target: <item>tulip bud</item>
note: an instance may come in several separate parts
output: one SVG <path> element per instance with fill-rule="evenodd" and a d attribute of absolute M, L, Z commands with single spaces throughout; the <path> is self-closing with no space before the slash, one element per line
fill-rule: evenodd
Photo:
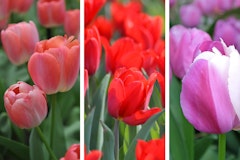
<path fill-rule="evenodd" d="M 189 5 L 185 5 L 181 6 L 180 10 L 180 14 L 181 20 L 184 25 L 188 27 L 197 27 L 201 22 L 202 15 L 201 11 L 196 5 L 192 4 L 187 4 Z"/>
<path fill-rule="evenodd" d="M 65 1 L 63 0 L 39 0 L 37 3 L 37 9 L 38 17 L 40 24 L 44 26 L 45 27 L 54 27 L 65 24 L 64 23 L 65 11 Z"/>
<path fill-rule="evenodd" d="M 205 32 L 196 28 L 185 28 L 184 26 L 180 25 L 175 25 L 177 26 L 173 26 L 170 30 L 170 63 L 173 73 L 179 78 L 183 78 L 183 77 L 186 73 L 191 63 L 193 62 L 194 58 L 194 52 L 197 46 L 204 41 L 211 40 L 210 36 Z"/>
<path fill-rule="evenodd" d="M 10 4 L 9 5 L 10 10 L 17 13 L 24 13 L 28 11 L 32 5 L 33 4 L 33 0 L 16 0 L 18 1 L 14 0 L 9 0 Z"/>
<path fill-rule="evenodd" d="M 239 119 L 240 115 L 240 99 L 239 101 L 240 93 L 240 78 L 239 74 L 240 62 L 240 56 L 237 50 L 233 46 L 227 47 L 223 41 L 222 43 L 225 54 L 221 53 L 218 49 L 214 47 L 211 51 L 206 51 L 198 55 L 182 80 L 182 89 L 180 97 L 180 101 L 183 112 L 187 120 L 198 130 L 203 132 L 220 134 L 225 133 L 233 129 L 238 127 L 240 123 Z"/>
<path fill-rule="evenodd" d="M 154 114 L 160 111 L 160 108 L 154 108 L 148 109 L 148 104 L 150 100 L 150 96 L 151 96 L 154 83 L 158 75 L 152 74 L 147 81 L 141 72 L 134 68 L 127 69 L 123 68 L 119 68 L 115 73 L 113 79 L 110 84 L 108 91 L 108 111 L 110 115 L 117 119 L 122 120 L 127 124 L 132 125 L 144 124 L 146 120 Z M 134 96 L 134 101 L 133 99 Z"/>
<path fill-rule="evenodd" d="M 0 0 L 0 5 L 1 3 L 0 8 L 0 21 L 2 21 L 4 19 L 8 18 L 10 13 L 9 12 L 9 0 Z"/>
<path fill-rule="evenodd" d="M 1 38 L 3 45 L 3 47 L 9 59 L 13 64 L 18 65 L 22 64 L 28 61 L 28 60 L 33 53 L 36 44 L 39 40 L 38 32 L 34 22 L 30 21 L 29 23 L 23 22 L 18 23 L 9 25 L 7 29 L 1 31 Z M 13 46 L 14 43 L 14 48 Z"/>
<path fill-rule="evenodd" d="M 89 82 L 88 81 L 88 72 L 85 68 L 84 71 L 84 95 L 85 95 L 88 88 L 89 83 L 88 85 Z"/>
<path fill-rule="evenodd" d="M 70 10 L 66 12 L 65 16 L 64 25 L 64 29 L 68 36 L 73 36 L 77 37 L 79 35 L 80 25 L 80 10 L 78 9 L 74 9 L 76 10 Z"/>
<path fill-rule="evenodd" d="M 79 54 L 80 50 L 79 41 L 71 37 L 69 38 L 61 36 L 56 36 L 48 40 L 44 40 L 37 43 L 36 46 L 35 52 L 29 60 L 28 67 L 29 72 L 32 79 L 34 83 L 46 93 L 49 94 L 53 94 L 59 92 L 64 92 L 70 90 L 74 84 L 78 76 L 80 59 Z"/>
<path fill-rule="evenodd" d="M 36 86 L 31 86 L 25 83 L 26 82 L 19 82 L 13 85 L 8 88 L 4 95 L 4 104 L 7 112 L 11 120 L 14 124 L 20 128 L 26 128 L 26 129 L 35 127 L 39 125 L 45 118 L 47 114 L 48 109 L 47 108 L 46 96 L 45 93 Z"/>

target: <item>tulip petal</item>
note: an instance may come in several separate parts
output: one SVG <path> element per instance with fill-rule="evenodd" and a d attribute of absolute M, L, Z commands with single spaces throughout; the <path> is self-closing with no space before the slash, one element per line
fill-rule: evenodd
<path fill-rule="evenodd" d="M 116 118 L 120 117 L 119 116 L 119 111 L 123 103 L 123 101 L 126 95 L 125 96 L 125 91 L 123 83 L 119 78 L 116 78 L 111 81 L 108 91 L 108 111 L 110 115 Z"/>
<path fill-rule="evenodd" d="M 136 112 L 130 116 L 128 117 L 124 117 L 123 120 L 126 124 L 133 125 L 133 126 L 136 125 L 142 124 L 146 122 L 151 116 L 161 111 L 161 109 L 156 107 L 157 108 L 152 108 L 148 110 L 140 110 Z"/>
<path fill-rule="evenodd" d="M 28 69 L 32 79 L 35 84 L 44 91 L 48 94 L 52 94 L 56 92 L 60 81 L 60 66 L 58 62 L 54 56 L 46 52 L 42 53 L 35 52 L 31 57 L 28 64 Z"/>
<path fill-rule="evenodd" d="M 228 66 L 229 62 L 227 57 L 219 55 L 209 60 L 201 59 L 193 63 L 189 71 L 183 79 L 182 83 L 181 102 L 182 109 L 185 116 L 188 120 L 194 127 L 200 131 L 204 132 L 215 133 L 225 133 L 233 128 L 234 118 L 234 112 L 228 93 L 226 76 L 228 75 Z"/>

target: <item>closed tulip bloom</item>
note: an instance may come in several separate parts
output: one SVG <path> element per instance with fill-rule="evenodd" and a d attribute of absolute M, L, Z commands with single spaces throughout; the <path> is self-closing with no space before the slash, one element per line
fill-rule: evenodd
<path fill-rule="evenodd" d="M 85 151 L 84 160 L 100 160 L 102 156 L 102 152 L 98 150 L 92 150 L 87 153 L 86 149 L 85 147 Z"/>
<path fill-rule="evenodd" d="M 74 144 L 70 146 L 67 151 L 64 157 L 63 157 L 59 160 L 80 160 L 80 145 L 78 144 Z"/>
<path fill-rule="evenodd" d="M 78 76 L 80 59 L 79 51 L 80 51 L 79 41 L 71 37 L 56 36 L 48 40 L 44 40 L 37 43 L 36 47 L 35 52 L 31 57 L 28 64 L 28 70 L 32 79 L 34 83 L 42 89 L 45 93 L 49 94 L 53 94 L 59 92 L 64 92 L 70 90 L 74 84 Z"/>
<path fill-rule="evenodd" d="M 187 120 L 198 130 L 203 132 L 220 134 L 225 133 L 233 129 L 238 127 L 240 123 L 239 119 L 240 111 L 240 99 L 239 101 L 240 93 L 240 78 L 239 74 L 240 62 L 240 56 L 237 50 L 232 46 L 228 47 L 222 42 L 224 53 L 221 53 L 218 49 L 214 47 L 211 51 L 206 51 L 198 55 L 191 66 L 189 70 L 182 80 L 182 89 L 180 97 L 180 101 L 183 112 Z"/>
<path fill-rule="evenodd" d="M 89 83 L 88 80 L 88 72 L 85 68 L 84 70 L 84 95 L 85 95 L 88 88 Z"/>
<path fill-rule="evenodd" d="M 240 32 L 239 28 L 240 24 L 240 20 L 239 20 L 234 17 L 230 17 L 224 20 L 218 20 L 215 26 L 214 30 L 214 34 L 213 39 L 215 40 L 219 40 L 221 37 L 227 45 L 234 45 L 239 52 L 240 50 L 240 42 L 239 44 L 240 36 Z"/>
<path fill-rule="evenodd" d="M 37 9 L 38 17 L 40 24 L 44 26 L 45 27 L 49 27 L 47 28 L 59 26 L 64 24 L 64 19 L 66 10 L 65 7 L 65 1 L 63 0 L 38 0 L 37 5 Z"/>
<path fill-rule="evenodd" d="M 155 108 L 148 109 L 148 105 L 153 88 L 154 82 L 156 81 L 157 75 L 153 74 L 150 76 L 148 80 L 145 78 L 141 72 L 134 68 L 127 69 L 123 68 L 119 68 L 115 73 L 113 79 L 110 84 L 108 91 L 108 99 L 107 101 L 109 114 L 115 118 L 121 120 L 127 124 L 132 125 L 136 125 L 145 123 L 152 115 L 160 111 L 160 108 L 155 107 Z"/>
<path fill-rule="evenodd" d="M 163 138 L 151 140 L 147 142 L 143 140 L 138 140 L 136 146 L 136 160 L 165 160 L 165 137 L 161 137 Z"/>
<path fill-rule="evenodd" d="M 185 74 L 187 71 L 190 65 L 193 61 L 195 57 L 194 56 L 194 52 L 197 46 L 201 43 L 208 40 L 208 42 L 212 38 L 205 32 L 199 29 L 195 28 L 185 28 L 184 26 L 180 25 L 174 25 L 170 30 L 170 64 L 173 72 L 178 78 L 182 79 Z"/>
<path fill-rule="evenodd" d="M 101 45 L 101 41 L 100 36 L 98 30 L 95 26 L 91 26 L 93 27 L 87 28 L 85 30 L 85 40 L 84 63 L 85 67 L 88 71 L 89 75 L 93 75 L 97 70 L 99 66 L 100 62 L 102 46 Z"/>
<path fill-rule="evenodd" d="M 105 39 L 102 38 L 102 42 L 106 53 L 106 71 L 112 73 L 113 75 L 115 71 L 119 68 L 124 67 L 129 68 L 134 67 L 140 69 L 142 69 L 141 68 L 143 64 L 143 60 L 142 53 L 141 54 L 142 49 L 141 46 L 134 42 L 134 40 L 128 37 L 124 37 L 117 40 L 110 46 L 109 42 Z"/>
<path fill-rule="evenodd" d="M 0 8 L 0 21 L 7 18 L 5 17 L 9 17 L 10 12 L 9 14 L 9 0 L 0 0 L 0 5 L 1 3 Z"/>
<path fill-rule="evenodd" d="M 201 22 L 201 19 L 203 15 L 202 15 L 201 11 L 196 5 L 192 4 L 187 4 L 189 5 L 185 5 L 181 6 L 180 11 L 180 17 L 183 24 L 188 27 L 194 27 L 198 26 Z"/>
<path fill-rule="evenodd" d="M 70 10 L 66 12 L 65 16 L 64 25 L 64 29 L 68 36 L 73 36 L 77 37 L 79 35 L 80 25 L 80 10 L 78 9 L 74 9 L 76 10 Z"/>
<path fill-rule="evenodd" d="M 10 10 L 17 13 L 24 13 L 28 11 L 32 5 L 33 4 L 33 0 L 16 0 L 18 1 L 14 0 L 9 0 L 10 4 L 9 5 Z"/>
<path fill-rule="evenodd" d="M 14 84 L 8 88 L 4 95 L 4 102 L 5 108 L 9 116 L 9 117 L 14 124 L 20 128 L 24 128 L 27 129 L 35 127 L 41 124 L 41 123 L 45 118 L 47 114 L 48 109 L 47 108 L 46 96 L 45 93 L 36 86 L 31 86 L 24 82 L 19 82 L 15 84 Z"/>
<path fill-rule="evenodd" d="M 9 59 L 13 64 L 18 65 L 22 64 L 28 61 L 28 60 L 32 54 L 33 54 L 36 43 L 39 41 L 39 37 L 37 29 L 35 25 L 31 20 L 29 23 L 25 22 L 21 22 L 16 24 L 13 24 L 9 25 L 7 29 L 1 31 L 1 38 L 3 46 L 4 49 Z M 14 48 L 13 46 L 14 43 Z"/>
<path fill-rule="evenodd" d="M 100 35 L 105 37 L 106 38 L 110 41 L 110 40 L 112 36 L 114 31 L 113 24 L 112 22 L 105 17 L 103 16 L 99 16 L 99 18 L 98 16 L 94 22 L 94 24 L 98 29 Z"/>

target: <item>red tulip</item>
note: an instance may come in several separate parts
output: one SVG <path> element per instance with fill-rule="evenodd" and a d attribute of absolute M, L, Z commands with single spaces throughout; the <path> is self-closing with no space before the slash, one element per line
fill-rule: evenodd
<path fill-rule="evenodd" d="M 85 10 L 84 16 L 85 26 L 89 25 L 89 24 L 93 19 L 102 7 L 105 4 L 106 0 L 84 0 L 84 6 L 85 8 L 84 12 Z"/>
<path fill-rule="evenodd" d="M 14 0 L 9 0 L 10 4 L 9 5 L 10 10 L 17 13 L 24 13 L 28 11 L 32 5 L 33 4 L 33 0 L 16 0 L 18 1 Z"/>
<path fill-rule="evenodd" d="M 140 46 L 134 42 L 131 38 L 126 37 L 118 39 L 111 47 L 106 39 L 102 38 L 102 42 L 106 52 L 106 71 L 112 73 L 113 75 L 116 69 L 123 67 L 129 68 L 134 67 L 140 69 L 141 69 L 143 62 L 142 56 L 141 53 L 142 50 Z"/>
<path fill-rule="evenodd" d="M 157 77 L 156 73 L 151 75 L 148 80 L 145 78 L 141 72 L 134 68 L 127 69 L 123 68 L 119 68 L 115 73 L 113 79 L 110 84 L 108 91 L 108 111 L 110 115 L 130 125 L 134 125 L 143 124 L 149 118 L 154 114 L 160 111 L 160 108 L 154 108 L 148 109 L 148 105 L 153 88 L 154 83 Z"/>
<path fill-rule="evenodd" d="M 37 9 L 38 17 L 40 24 L 44 26 L 45 27 L 53 27 L 57 26 L 62 25 L 64 24 L 65 10 L 65 1 L 63 0 L 39 0 L 37 3 Z"/>
<path fill-rule="evenodd" d="M 60 159 L 61 160 L 80 160 L 80 145 L 78 144 L 74 144 L 70 146 L 65 155 L 65 156 Z"/>
<path fill-rule="evenodd" d="M 89 75 L 93 75 L 97 70 L 99 66 L 100 62 L 101 52 L 102 47 L 101 46 L 101 42 L 99 33 L 96 27 L 94 26 L 93 26 L 90 28 L 85 29 L 85 56 L 84 60 L 85 64 L 85 67 L 88 71 Z"/>
<path fill-rule="evenodd" d="M 84 71 L 84 93 L 85 95 L 88 88 L 88 84 L 89 86 L 88 81 L 88 72 L 85 68 Z"/>
<path fill-rule="evenodd" d="M 6 30 L 2 30 L 1 34 L 2 44 L 3 42 L 3 47 L 10 61 L 14 64 L 19 65 L 25 63 L 30 57 L 33 54 L 35 45 L 39 40 L 38 32 L 36 27 L 34 23 L 31 20 L 29 23 L 23 22 L 18 23 L 9 25 L 7 29 Z M 13 46 L 14 43 L 14 48 Z"/>
<path fill-rule="evenodd" d="M 44 40 L 37 43 L 36 47 L 35 52 L 31 57 L 28 64 L 28 69 L 33 82 L 37 85 L 44 91 L 48 94 L 52 94 L 58 92 L 64 92 L 70 90 L 74 84 L 78 76 L 80 59 L 79 54 L 80 50 L 79 41 L 71 37 L 67 39 L 67 37 L 60 36 L 56 36 L 48 40 Z"/>
<path fill-rule="evenodd" d="M 24 82 L 18 82 L 8 88 L 4 95 L 4 104 L 7 112 L 11 120 L 14 124 L 20 128 L 26 128 L 26 129 L 35 127 L 39 125 L 45 118 L 47 114 L 48 109 L 47 108 L 46 96 L 45 93 L 36 86 L 31 86 Z"/>
<path fill-rule="evenodd" d="M 100 159 L 102 156 L 102 152 L 97 150 L 93 150 L 87 153 L 86 149 L 85 147 L 85 151 L 84 160 L 100 160 Z"/>
<path fill-rule="evenodd" d="M 127 17 L 134 17 L 136 15 L 141 12 L 142 8 L 142 4 L 138 2 L 130 2 L 126 4 L 123 4 L 119 2 L 112 2 L 110 7 L 111 12 L 111 16 L 112 16 L 115 27 L 120 30 L 121 33 L 123 31 L 124 21 L 125 21 Z"/>
<path fill-rule="evenodd" d="M 110 40 L 113 34 L 114 29 L 113 26 L 112 22 L 104 17 L 105 16 L 99 16 L 99 18 L 98 16 L 94 22 L 94 24 L 98 29 L 100 35 L 105 37 L 109 40 Z"/>
<path fill-rule="evenodd" d="M 77 37 L 79 35 L 80 25 L 80 10 L 78 9 L 74 9 L 76 10 L 70 10 L 66 12 L 65 16 L 64 25 L 64 29 L 68 36 L 73 36 Z"/>
<path fill-rule="evenodd" d="M 136 150 L 136 160 L 165 160 L 165 137 L 160 138 L 162 139 L 157 139 L 151 140 L 147 142 L 143 140 L 139 140 L 137 141 Z"/>
<path fill-rule="evenodd" d="M 124 30 L 126 35 L 132 38 L 143 46 L 143 49 L 146 49 L 153 48 L 155 44 L 159 39 L 161 37 L 162 31 L 163 21 L 162 23 L 162 18 L 159 16 L 152 17 L 146 14 L 142 13 L 141 14 L 137 14 L 134 16 L 130 16 L 126 18 L 124 25 Z"/>

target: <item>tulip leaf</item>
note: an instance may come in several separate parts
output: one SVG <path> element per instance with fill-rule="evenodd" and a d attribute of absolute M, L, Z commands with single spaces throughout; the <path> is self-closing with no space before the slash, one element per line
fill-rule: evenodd
<path fill-rule="evenodd" d="M 136 144 L 138 139 L 147 140 L 148 136 L 149 136 L 150 130 L 155 123 L 161 115 L 163 115 L 165 111 L 163 109 L 163 111 L 154 115 L 149 119 L 148 120 L 148 121 L 143 124 L 141 129 L 134 138 L 129 146 L 128 151 L 125 156 L 124 160 L 134 160 L 135 158 L 135 150 Z"/>
<path fill-rule="evenodd" d="M 170 88 L 170 154 L 173 160 L 193 160 L 194 158 L 194 130 L 193 126 L 188 123 L 183 114 L 180 105 L 180 96 L 181 84 L 179 80 L 174 76 L 172 78 L 172 82 Z"/>
<path fill-rule="evenodd" d="M 9 150 L 14 157 L 16 157 L 16 159 L 24 160 L 28 160 L 29 158 L 29 147 L 23 144 L 18 142 L 2 136 L 0 136 L 0 146 L 3 146 L 4 148 Z"/>
<path fill-rule="evenodd" d="M 11 123 L 6 112 L 2 112 L 1 114 L 0 112 L 0 122 L 1 126 L 0 131 L 0 135 L 4 135 L 5 137 L 10 138 L 12 134 L 11 127 Z"/>
<path fill-rule="evenodd" d="M 114 160 L 114 135 L 110 128 L 109 127 L 101 121 L 100 121 L 102 125 L 104 136 L 104 140 L 102 148 L 103 155 L 104 155 L 102 159 L 103 160 Z"/>
<path fill-rule="evenodd" d="M 90 145 L 90 140 L 92 125 L 94 114 L 95 108 L 91 110 L 84 122 L 84 143 L 86 146 L 87 147 L 87 151 L 89 151 L 90 147 L 89 149 Z"/>
<path fill-rule="evenodd" d="M 32 130 L 30 136 L 29 142 L 30 150 L 30 159 L 33 160 L 41 160 L 46 159 L 43 148 L 43 145 L 41 140 L 35 128 L 33 129 Z"/>
<path fill-rule="evenodd" d="M 128 148 L 130 144 L 134 138 L 136 134 L 137 130 L 138 129 L 134 126 L 132 126 L 126 125 L 125 130 L 124 137 L 123 148 L 124 154 L 126 154 L 128 150 Z"/>
<path fill-rule="evenodd" d="M 196 152 L 195 152 L 194 156 L 194 160 L 200 160 L 201 158 L 207 150 L 210 145 L 211 145 L 214 140 L 213 136 L 211 135 L 207 135 L 209 136 L 206 136 L 197 140 L 196 140 L 194 148 Z"/>
<path fill-rule="evenodd" d="M 105 105 L 106 99 L 107 91 L 110 78 L 110 74 L 107 74 L 103 79 L 100 84 L 99 88 L 97 89 L 95 95 L 94 93 L 93 100 L 94 100 L 92 106 L 95 107 L 95 111 L 92 126 L 91 132 L 91 136 L 90 149 L 101 149 L 101 147 L 103 143 L 103 131 L 102 127 L 99 127 L 99 122 L 101 121 L 99 120 L 104 121 L 104 115 L 106 104 Z"/>

